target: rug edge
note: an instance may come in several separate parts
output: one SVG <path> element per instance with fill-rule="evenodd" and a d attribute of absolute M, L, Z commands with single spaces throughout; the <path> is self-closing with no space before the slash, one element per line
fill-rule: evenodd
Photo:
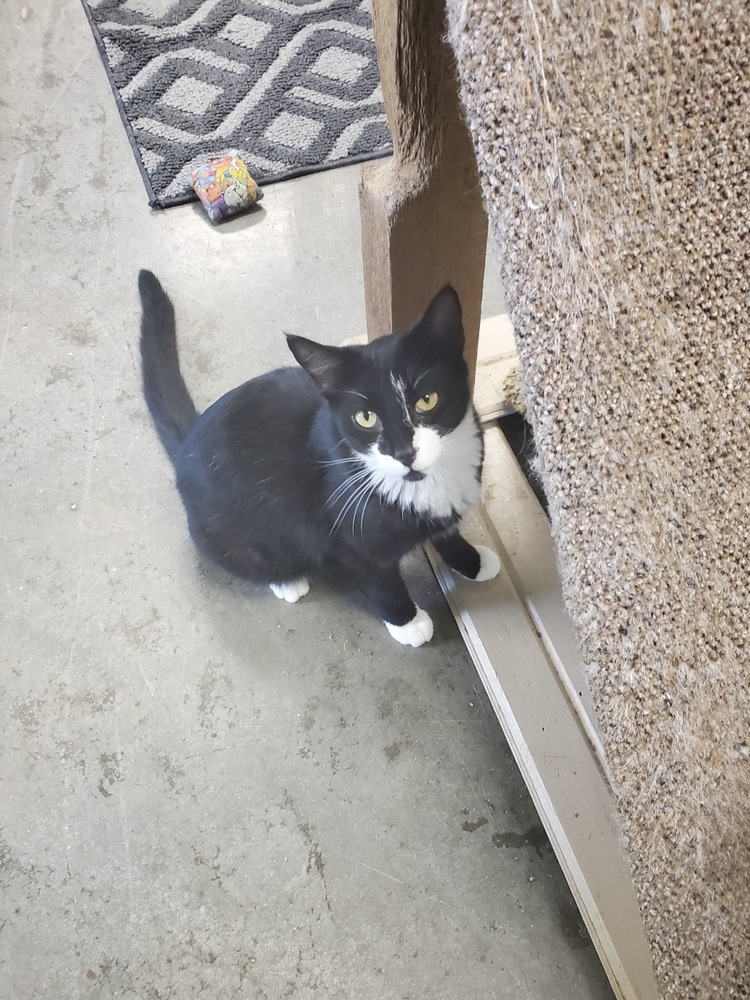
<path fill-rule="evenodd" d="M 99 55 L 99 60 L 105 71 L 110 88 L 130 146 L 145 187 L 150 207 L 158 207 L 157 202 L 158 200 L 142 161 L 133 132 L 131 127 L 116 83 L 113 76 L 103 40 L 89 7 L 85 0 L 80 1 L 91 30 Z"/>
<path fill-rule="evenodd" d="M 98 29 L 91 10 L 86 0 L 81 0 L 81 5 L 89 25 L 120 117 L 146 191 L 149 208 L 156 210 L 163 210 L 188 204 L 198 200 L 194 192 L 188 191 L 169 197 L 160 197 L 156 194 L 144 164 L 116 82 L 112 73 L 111 67 L 102 36 Z M 254 178 L 259 185 L 263 187 L 315 173 L 322 173 L 336 168 L 383 159 L 393 155 L 393 143 L 380 150 L 344 157 L 333 162 L 295 168 L 268 179 L 259 176 Z"/>
<path fill-rule="evenodd" d="M 342 158 L 329 163 L 318 164 L 308 167 L 300 167 L 266 179 L 261 175 L 254 178 L 261 188 L 268 187 L 280 182 L 291 180 L 304 176 L 320 173 L 325 173 L 335 169 L 353 165 L 381 160 L 392 156 L 393 152 L 392 145 L 380 151 L 373 151 Z M 197 200 L 197 196 L 191 191 L 186 191 L 180 194 L 165 198 L 154 197 L 148 204 L 154 209 L 163 210 L 191 203 Z"/>

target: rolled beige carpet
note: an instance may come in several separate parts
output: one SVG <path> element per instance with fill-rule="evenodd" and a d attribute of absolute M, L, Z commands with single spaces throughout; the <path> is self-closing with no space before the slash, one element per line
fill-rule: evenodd
<path fill-rule="evenodd" d="M 448 0 L 449 27 L 511 317 L 517 333 L 523 389 L 538 446 L 568 607 L 577 629 L 614 780 L 637 890 L 662 996 L 682 1000 L 725 1000 L 750 996 L 750 628 L 750 6 L 746 0 L 660 0 Z"/>

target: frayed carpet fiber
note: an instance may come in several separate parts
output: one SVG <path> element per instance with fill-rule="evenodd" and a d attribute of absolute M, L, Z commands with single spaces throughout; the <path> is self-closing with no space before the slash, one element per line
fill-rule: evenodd
<path fill-rule="evenodd" d="M 201 163 L 237 150 L 258 182 L 265 183 L 389 154 L 392 149 L 382 103 L 368 0 L 83 0 L 84 5 L 153 207 L 163 208 L 193 200 L 189 174 Z"/>
<path fill-rule="evenodd" d="M 521 363 L 523 393 L 536 440 L 565 592 L 586 663 L 661 996 L 670 1000 L 738 1000 L 750 997 L 750 175 L 750 7 L 745 0 L 638 0 L 568 0 L 449 0 L 450 33 Z"/>

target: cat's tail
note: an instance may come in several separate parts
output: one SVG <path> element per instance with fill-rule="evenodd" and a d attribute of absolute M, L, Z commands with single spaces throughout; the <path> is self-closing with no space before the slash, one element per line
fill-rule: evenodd
<path fill-rule="evenodd" d="M 172 303 L 155 275 L 147 270 L 141 270 L 138 279 L 142 308 L 140 347 L 141 352 L 143 392 L 159 436 L 170 458 L 174 463 L 181 444 L 198 416 L 180 370 L 177 347 L 174 309 Z"/>

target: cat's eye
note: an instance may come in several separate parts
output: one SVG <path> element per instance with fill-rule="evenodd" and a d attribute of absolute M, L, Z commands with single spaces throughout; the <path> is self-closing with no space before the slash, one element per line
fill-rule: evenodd
<path fill-rule="evenodd" d="M 374 411 L 364 410 L 354 413 L 354 420 L 361 428 L 368 429 L 373 429 L 377 423 L 378 419 L 377 415 Z"/>
<path fill-rule="evenodd" d="M 432 410 L 436 407 L 439 397 L 437 392 L 431 392 L 420 397 L 415 404 L 415 409 L 420 413 L 426 413 Z"/>

